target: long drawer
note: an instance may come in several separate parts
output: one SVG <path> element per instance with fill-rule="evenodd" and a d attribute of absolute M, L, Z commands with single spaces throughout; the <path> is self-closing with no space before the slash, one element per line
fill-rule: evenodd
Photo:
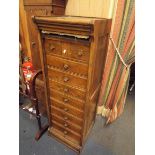
<path fill-rule="evenodd" d="M 66 103 L 65 105 L 64 103 L 54 99 L 51 99 L 52 105 L 50 106 L 54 106 L 64 111 L 65 112 L 67 112 L 73 115 L 82 119 L 84 114 L 83 111 L 81 111 L 77 109 L 73 108 L 69 105 Z"/>
<path fill-rule="evenodd" d="M 52 123 L 52 127 L 60 131 L 63 136 L 67 139 L 71 139 L 69 138 L 74 139 L 74 142 L 78 144 L 80 144 L 81 140 L 81 135 L 76 133 L 75 132 L 71 130 L 66 128 L 57 122 L 53 121 Z"/>
<path fill-rule="evenodd" d="M 76 62 L 69 60 L 65 59 L 50 55 L 46 55 L 46 61 L 49 69 L 50 68 L 56 68 L 62 70 L 62 71 L 71 72 L 75 74 L 80 76 L 84 76 L 87 77 L 88 71 L 88 65 L 83 63 Z"/>
<path fill-rule="evenodd" d="M 55 38 L 45 38 L 45 50 L 47 54 L 53 54 L 61 56 L 67 58 L 71 58 L 76 60 L 77 61 L 82 61 L 88 63 L 89 59 L 89 45 L 79 43 L 77 40 L 76 43 L 72 42 L 71 43 L 67 41 L 60 40 Z"/>
<path fill-rule="evenodd" d="M 62 94 L 70 96 L 84 101 L 85 101 L 86 93 L 86 92 L 72 87 L 68 85 L 57 82 L 56 81 L 48 80 L 49 86 L 51 89 L 58 91 L 61 93 L 64 93 Z M 54 96 L 53 93 L 52 96 Z"/>
<path fill-rule="evenodd" d="M 81 127 L 83 126 L 83 120 L 79 118 L 74 116 L 74 115 L 69 114 L 68 112 L 64 111 L 63 110 L 56 107 L 52 106 L 51 112 L 51 116 L 53 114 L 60 116 L 62 119 L 67 120 Z"/>
<path fill-rule="evenodd" d="M 67 73 L 58 71 L 53 69 L 47 69 L 47 72 L 49 79 L 56 81 L 58 81 L 64 84 L 68 84 L 75 87 L 80 88 L 84 90 L 86 90 L 87 79 L 85 78 L 81 78 Z"/>
<path fill-rule="evenodd" d="M 63 126 L 67 129 L 69 129 L 77 133 L 81 134 L 82 132 L 82 127 L 80 127 L 77 125 L 76 125 L 70 121 L 69 120 L 65 120 L 58 116 L 53 114 L 52 117 L 52 122 L 55 121 L 53 122 L 57 122 Z"/>
<path fill-rule="evenodd" d="M 83 101 L 77 100 L 74 98 L 72 98 L 67 95 L 61 93 L 52 89 L 50 89 L 50 96 L 51 100 L 52 98 L 64 103 L 71 106 L 72 107 L 76 108 L 83 111 L 84 105 L 85 102 Z"/>

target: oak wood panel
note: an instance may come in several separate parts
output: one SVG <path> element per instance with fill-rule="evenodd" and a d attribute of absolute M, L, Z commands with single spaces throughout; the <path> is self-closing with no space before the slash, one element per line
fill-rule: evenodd
<path fill-rule="evenodd" d="M 104 19 L 100 18 L 96 18 L 74 17 L 62 16 L 64 17 L 35 17 L 34 20 L 38 27 L 41 33 L 42 48 L 42 63 L 44 70 L 44 75 L 46 83 L 47 93 L 47 102 L 48 108 L 50 112 L 50 126 L 53 127 L 53 121 L 52 116 L 57 115 L 61 117 L 61 122 L 57 120 L 57 123 L 54 121 L 55 128 L 50 128 L 49 133 L 55 135 L 60 141 L 60 139 L 72 148 L 80 151 L 86 140 L 86 138 L 95 119 L 96 110 L 96 106 L 101 83 L 101 77 L 105 61 L 105 58 L 107 50 L 108 39 L 108 35 L 110 31 L 111 20 Z M 66 57 L 62 56 L 63 48 L 65 44 L 65 50 L 70 51 L 70 49 L 76 45 L 75 52 L 80 46 L 79 39 L 76 38 L 82 38 L 85 31 L 89 39 L 82 44 L 82 48 L 87 47 L 87 53 L 89 53 L 88 59 L 82 63 L 77 60 L 70 57 Z M 68 137 L 75 139 L 74 140 L 70 139 L 73 142 L 66 141 L 64 137 L 64 130 L 65 128 L 65 136 L 67 133 L 66 128 L 64 127 L 63 120 L 67 118 L 68 120 L 68 116 L 71 117 L 71 123 L 75 124 L 81 127 L 81 131 L 79 134 L 80 138 L 76 137 L 75 138 L 76 132 Z M 75 94 L 71 95 L 69 92 L 64 92 L 64 85 L 74 89 L 85 93 L 85 97 L 83 96 L 77 98 Z M 75 62 L 68 64 L 72 67 L 74 67 L 74 63 L 78 63 L 77 68 L 73 69 L 69 71 L 63 69 L 62 62 Z M 49 39 L 51 43 L 57 37 L 57 42 L 55 41 L 56 48 L 55 53 L 49 52 L 51 47 L 53 50 L 53 44 L 49 44 Z M 87 71 L 87 75 L 82 75 L 86 72 L 83 69 L 83 65 L 88 65 Z M 81 34 L 75 30 L 83 29 Z M 69 37 L 70 35 L 70 42 L 66 41 Z M 55 83 L 59 83 L 59 85 L 55 86 Z M 76 39 L 72 39 L 74 35 Z M 54 35 L 53 31 L 57 32 Z M 76 40 L 77 39 L 77 42 L 73 42 Z"/>
<path fill-rule="evenodd" d="M 81 148 L 79 144 L 75 142 L 69 137 L 68 138 L 64 137 L 60 131 L 54 128 L 49 128 L 49 135 L 51 136 L 60 142 L 66 145 L 70 148 L 74 150 L 78 153 L 79 153 L 79 151 Z"/>
<path fill-rule="evenodd" d="M 52 89 L 50 89 L 51 98 L 50 99 L 52 99 L 52 98 L 58 100 L 67 104 L 80 110 L 83 110 L 84 104 L 85 102 L 80 100 L 76 98 L 73 98 L 73 97 L 66 94 L 61 93 Z"/>
<path fill-rule="evenodd" d="M 58 81 L 64 84 L 73 85 L 73 87 L 77 87 L 77 88 L 85 90 L 86 88 L 87 82 L 87 78 L 83 77 L 84 78 L 79 77 L 76 75 L 70 74 L 66 72 L 62 72 L 58 70 L 54 69 L 48 69 L 47 67 L 47 77 L 48 75 L 50 79 L 56 81 Z"/>
<path fill-rule="evenodd" d="M 62 93 L 64 94 L 63 96 L 70 96 L 70 98 L 74 98 L 77 100 L 81 100 L 81 102 L 85 101 L 86 93 L 85 91 L 81 90 L 80 90 L 69 85 L 66 85 L 65 83 L 65 85 L 57 81 L 48 80 L 49 86 L 50 88 L 54 90 L 60 92 L 58 93 Z M 74 99 L 70 99 L 72 100 Z M 73 102 L 75 101 L 71 101 Z M 60 94 L 59 95 L 61 96 Z"/>
<path fill-rule="evenodd" d="M 65 112 L 67 112 L 73 115 L 82 119 L 83 117 L 83 111 L 81 111 L 69 105 L 68 103 L 59 101 L 53 98 L 51 99 L 52 105 L 50 105 L 58 108 L 64 111 Z"/>
<path fill-rule="evenodd" d="M 73 40 L 72 38 L 72 42 L 62 40 L 54 38 L 45 38 L 45 52 L 48 54 L 55 54 L 59 56 L 61 56 L 65 58 L 71 58 L 75 59 L 80 62 L 81 61 L 88 63 L 89 57 L 89 43 L 88 45 L 84 44 L 81 43 L 76 40 Z"/>
<path fill-rule="evenodd" d="M 81 134 L 82 130 L 82 128 L 70 121 L 62 119 L 62 118 L 56 115 L 52 115 L 52 121 L 57 122 L 62 125 L 66 128 L 67 128 L 77 133 Z"/>
<path fill-rule="evenodd" d="M 31 57 L 31 52 L 29 42 L 29 36 L 27 24 L 27 20 L 26 13 L 24 9 L 23 0 L 19 0 L 19 25 L 20 29 L 19 27 L 20 33 L 19 31 L 20 35 L 20 39 L 24 52 L 27 56 Z"/>
<path fill-rule="evenodd" d="M 24 5 L 52 5 L 52 0 L 24 0 Z"/>
<path fill-rule="evenodd" d="M 80 135 L 73 131 L 67 128 L 66 128 L 62 125 L 56 122 L 52 121 L 52 127 L 60 131 L 64 138 L 69 139 L 69 140 L 72 139 L 72 141 L 76 142 L 74 143 L 80 144 L 81 140 L 81 139 Z"/>
<path fill-rule="evenodd" d="M 77 117 L 76 117 L 73 115 L 69 113 L 58 108 L 53 106 L 51 110 L 50 116 L 52 116 L 52 114 L 58 115 L 58 116 L 62 117 L 62 119 L 71 121 L 73 123 L 81 127 L 82 127 L 83 123 L 83 120 Z"/>
<path fill-rule="evenodd" d="M 46 54 L 46 59 L 48 67 L 51 68 L 49 67 L 54 68 L 56 68 L 63 71 L 70 72 L 74 73 L 75 74 L 77 73 L 82 76 L 85 75 L 83 76 L 87 76 L 88 72 L 87 74 L 88 70 L 88 65 L 81 63 L 76 62 L 69 60 L 60 58 L 55 56 L 47 55 Z"/>

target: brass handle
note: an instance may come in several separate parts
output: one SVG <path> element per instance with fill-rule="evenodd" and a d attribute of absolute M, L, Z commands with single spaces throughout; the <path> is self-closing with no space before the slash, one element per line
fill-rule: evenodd
<path fill-rule="evenodd" d="M 66 88 L 64 88 L 64 92 L 68 92 L 69 90 Z"/>
<path fill-rule="evenodd" d="M 69 65 L 65 64 L 63 65 L 65 66 L 63 66 L 66 71 L 69 67 Z"/>
<path fill-rule="evenodd" d="M 65 49 L 61 52 L 64 54 L 68 53 L 67 52 L 67 50 Z"/>
<path fill-rule="evenodd" d="M 66 116 L 63 118 L 66 120 L 68 120 L 68 117 Z"/>
<path fill-rule="evenodd" d="M 64 131 L 65 136 L 68 132 L 66 131 Z"/>
<path fill-rule="evenodd" d="M 66 97 L 64 100 L 64 102 L 68 102 L 69 101 Z"/>
<path fill-rule="evenodd" d="M 64 79 L 64 83 L 65 82 L 69 81 L 69 78 L 68 77 L 64 77 L 63 81 Z"/>
<path fill-rule="evenodd" d="M 67 112 L 69 110 L 67 108 L 63 108 L 65 109 L 63 110 Z"/>
<path fill-rule="evenodd" d="M 63 125 L 66 127 L 69 125 L 66 123 Z"/>
<path fill-rule="evenodd" d="M 78 52 L 78 56 L 81 57 L 83 55 L 83 51 L 82 50 Z"/>
<path fill-rule="evenodd" d="M 50 50 L 54 50 L 55 48 L 55 46 L 51 44 L 50 46 Z"/>

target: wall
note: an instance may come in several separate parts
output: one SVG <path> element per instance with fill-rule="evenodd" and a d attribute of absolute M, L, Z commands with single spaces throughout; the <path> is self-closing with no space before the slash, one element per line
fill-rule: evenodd
<path fill-rule="evenodd" d="M 66 9 L 65 14 L 68 15 L 83 16 L 94 17 L 111 18 L 112 18 L 113 12 L 114 7 L 115 3 L 117 0 L 68 0 L 66 7 Z"/>

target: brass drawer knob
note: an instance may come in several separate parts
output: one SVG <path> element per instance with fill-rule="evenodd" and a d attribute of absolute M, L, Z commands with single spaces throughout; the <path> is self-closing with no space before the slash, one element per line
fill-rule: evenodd
<path fill-rule="evenodd" d="M 66 127 L 68 127 L 68 124 L 66 123 L 63 125 Z"/>
<path fill-rule="evenodd" d="M 54 50 L 55 48 L 55 46 L 51 44 L 50 46 L 50 50 Z"/>
<path fill-rule="evenodd" d="M 66 116 L 63 118 L 66 120 L 68 120 L 68 117 Z"/>
<path fill-rule="evenodd" d="M 66 88 L 64 88 L 64 92 L 68 92 L 69 90 Z"/>
<path fill-rule="evenodd" d="M 63 65 L 65 66 L 63 66 L 66 71 L 69 67 L 69 65 L 65 64 Z"/>
<path fill-rule="evenodd" d="M 67 108 L 63 108 L 65 109 L 63 110 L 67 112 L 69 110 Z"/>
<path fill-rule="evenodd" d="M 83 55 L 83 51 L 82 50 L 78 52 L 78 56 L 81 57 Z"/>
<path fill-rule="evenodd" d="M 61 52 L 64 54 L 68 53 L 67 52 L 67 50 L 65 49 Z"/>
<path fill-rule="evenodd" d="M 69 81 L 69 78 L 68 77 L 64 77 L 63 81 L 64 79 L 64 83 L 65 82 Z"/>
<path fill-rule="evenodd" d="M 64 131 L 64 133 L 66 136 L 68 132 L 66 131 Z"/>
<path fill-rule="evenodd" d="M 68 102 L 69 101 L 66 97 L 64 100 L 64 102 Z"/>

